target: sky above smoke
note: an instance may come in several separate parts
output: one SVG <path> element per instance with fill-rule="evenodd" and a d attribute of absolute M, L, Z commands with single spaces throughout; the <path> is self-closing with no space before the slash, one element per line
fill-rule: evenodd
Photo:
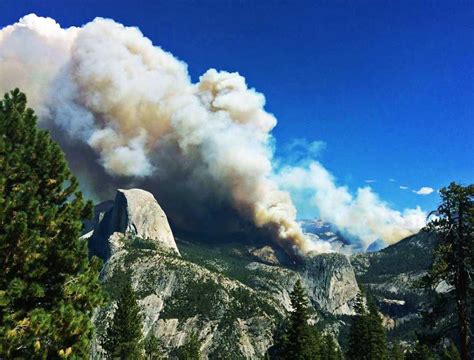
<path fill-rule="evenodd" d="M 31 105 L 38 113 L 40 125 L 50 130 L 53 136 L 62 146 L 84 189 L 99 199 L 107 198 L 118 187 L 142 187 L 153 192 L 176 225 L 193 230 L 213 226 L 231 229 L 249 225 L 260 229 L 286 250 L 303 254 L 312 250 L 322 252 L 333 251 L 330 244 L 305 236 L 296 220 L 297 212 L 290 194 L 308 190 L 321 219 L 330 222 L 364 249 L 377 240 L 390 244 L 418 231 L 424 224 L 426 214 L 418 208 L 395 212 L 368 187 L 358 189 L 354 196 L 346 187 L 337 185 L 331 174 L 319 163 L 312 159 L 323 146 L 321 142 L 311 143 L 304 155 L 296 151 L 280 161 L 273 160 L 274 144 L 271 132 L 278 122 L 273 115 L 265 111 L 265 96 L 246 84 L 245 78 L 238 74 L 210 69 L 202 75 L 197 83 L 191 83 L 186 64 L 152 43 L 137 28 L 127 27 L 108 19 L 98 18 L 84 26 L 63 29 L 53 19 L 27 15 L 17 23 L 0 30 L 0 89 L 3 93 L 17 86 L 27 94 Z"/>

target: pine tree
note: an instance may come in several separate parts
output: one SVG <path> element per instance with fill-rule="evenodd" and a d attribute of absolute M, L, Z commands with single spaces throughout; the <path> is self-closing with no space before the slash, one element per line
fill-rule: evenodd
<path fill-rule="evenodd" d="M 331 334 L 327 333 L 323 338 L 321 346 L 321 360 L 341 360 L 343 359 L 342 354 L 334 338 Z"/>
<path fill-rule="evenodd" d="M 351 325 L 349 336 L 349 348 L 347 354 L 347 358 L 351 360 L 385 360 L 389 358 L 385 331 L 377 308 L 374 302 L 369 299 L 367 309 L 366 308 L 362 295 L 358 294 L 356 301 L 356 314 Z"/>
<path fill-rule="evenodd" d="M 320 337 L 314 326 L 307 324 L 310 317 L 310 312 L 306 295 L 300 280 L 298 280 L 295 285 L 293 290 L 290 295 L 292 310 L 289 319 L 289 323 L 285 334 L 281 352 L 279 358 L 284 359 L 300 360 L 320 359 Z"/>
<path fill-rule="evenodd" d="M 202 360 L 201 347 L 202 345 L 196 333 L 192 333 L 188 342 L 177 349 L 175 357 L 178 360 Z"/>
<path fill-rule="evenodd" d="M 356 315 L 353 317 L 349 334 L 347 358 L 351 360 L 368 359 L 368 355 L 370 352 L 370 339 L 368 319 L 364 301 L 361 292 L 357 296 L 355 306 Z"/>
<path fill-rule="evenodd" d="M 426 345 L 418 342 L 413 350 L 407 353 L 406 358 L 406 360 L 437 360 L 440 358 Z"/>
<path fill-rule="evenodd" d="M 113 317 L 107 329 L 105 337 L 102 342 L 102 345 L 107 354 L 108 358 L 112 359 L 131 360 L 143 359 L 142 324 L 142 318 L 131 283 L 127 281 L 120 293 Z"/>
<path fill-rule="evenodd" d="M 153 335 L 152 334 L 147 337 L 147 338 L 144 345 L 145 349 L 146 359 L 149 360 L 159 360 L 164 359 L 162 352 L 161 345 L 160 341 Z"/>
<path fill-rule="evenodd" d="M 375 360 L 378 359 L 383 360 L 389 358 L 387 341 L 385 328 L 383 326 L 381 317 L 377 307 L 373 299 L 369 297 L 368 306 L 368 317 L 370 340 L 370 349 L 371 359 Z"/>
<path fill-rule="evenodd" d="M 403 350 L 398 342 L 397 342 L 393 344 L 390 351 L 390 359 L 393 360 L 404 360 L 405 358 Z"/>
<path fill-rule="evenodd" d="M 444 349 L 440 358 L 442 360 L 461 360 L 460 354 L 457 348 L 454 344 L 455 343 L 451 343 L 449 347 L 444 348 Z"/>
<path fill-rule="evenodd" d="M 444 301 L 445 306 L 455 302 L 457 313 L 457 324 L 460 340 L 461 359 L 466 360 L 470 359 L 470 331 L 472 298 L 470 293 L 473 286 L 474 268 L 474 185 L 462 186 L 453 182 L 446 188 L 439 190 L 442 202 L 433 213 L 437 216 L 427 226 L 425 230 L 437 234 L 441 241 L 435 249 L 433 263 L 427 274 L 422 281 L 422 286 L 428 289 L 434 289 L 443 281 L 453 288 L 451 292 L 437 296 L 449 297 L 455 301 Z M 444 302 L 439 301 L 435 310 L 427 313 L 432 317 L 432 323 L 436 323 L 436 314 L 442 314 L 442 309 L 438 306 Z"/>
<path fill-rule="evenodd" d="M 60 148 L 51 138 L 48 132 L 37 128 L 35 112 L 28 108 L 26 96 L 17 89 L 4 96 L 0 103 L 0 268 L 2 272 L 0 279 L 0 358 L 22 358 L 26 359 L 66 357 L 73 358 L 84 358 L 88 356 L 93 329 L 91 318 L 93 309 L 102 304 L 103 298 L 98 275 L 101 264 L 97 259 L 88 260 L 87 243 L 79 239 L 82 226 L 81 220 L 91 216 L 92 204 L 84 202 L 76 180 L 70 171 Z"/>

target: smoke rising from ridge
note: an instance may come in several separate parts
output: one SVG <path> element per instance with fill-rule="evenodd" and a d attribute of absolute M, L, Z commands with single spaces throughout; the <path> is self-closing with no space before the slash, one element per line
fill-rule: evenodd
<path fill-rule="evenodd" d="M 359 241 L 359 245 L 365 250 L 378 239 L 382 239 L 386 245 L 393 244 L 404 238 L 417 232 L 425 225 L 426 214 L 419 208 L 407 209 L 402 212 L 391 209 L 387 204 L 380 200 L 370 187 L 359 188 L 355 196 L 351 195 L 345 186 L 337 186 L 333 177 L 319 162 L 312 161 L 306 166 L 293 167 L 289 165 L 280 170 L 278 181 L 282 188 L 297 190 L 309 190 L 313 193 L 310 201 L 318 208 L 321 218 L 337 227 L 339 231 L 357 237 Z"/>
<path fill-rule="evenodd" d="M 0 30 L 0 90 L 4 92 L 18 86 L 28 95 L 31 105 L 39 115 L 40 125 L 49 129 L 65 150 L 72 167 L 84 186 L 101 197 L 105 186 L 139 186 L 153 191 L 173 220 L 184 226 L 194 227 L 209 220 L 231 226 L 245 221 L 268 232 L 277 243 L 289 251 L 303 254 L 311 250 L 323 252 L 331 251 L 330 244 L 307 239 L 296 221 L 296 211 L 289 194 L 279 186 L 278 175 L 272 165 L 271 131 L 276 125 L 275 117 L 264 110 L 265 100 L 263 95 L 248 87 L 244 78 L 238 74 L 210 69 L 194 84 L 190 81 L 186 64 L 153 44 L 136 28 L 126 27 L 111 20 L 98 18 L 79 28 L 74 27 L 63 29 L 52 19 L 31 14 Z M 391 243 L 397 236 L 385 236 L 385 231 L 376 231 L 377 214 L 371 214 L 369 232 Z M 400 236 L 418 231 L 416 226 L 407 228 L 404 221 L 393 224 Z M 336 218 L 332 212 L 342 210 L 340 206 L 333 209 L 328 205 L 322 213 L 330 222 Z M 360 222 L 345 229 L 356 237 L 367 222 Z"/>

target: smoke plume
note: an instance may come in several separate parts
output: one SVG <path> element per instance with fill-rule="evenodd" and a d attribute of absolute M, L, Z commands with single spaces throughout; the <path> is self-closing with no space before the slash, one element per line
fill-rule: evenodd
<path fill-rule="evenodd" d="M 374 241 L 382 239 L 386 245 L 393 244 L 402 239 L 419 231 L 425 224 L 426 215 L 419 207 L 415 209 L 407 209 L 402 212 L 391 209 L 387 204 L 380 200 L 370 187 L 359 188 L 355 197 L 351 195 L 347 188 L 343 186 L 337 186 L 333 177 L 319 162 L 311 162 L 306 166 L 293 167 L 287 166 L 281 170 L 278 181 L 283 188 L 298 190 L 310 190 L 312 194 L 311 200 L 319 212 L 321 218 L 337 227 L 339 231 L 357 237 L 360 245 L 365 251 Z"/>
<path fill-rule="evenodd" d="M 31 105 L 38 113 L 41 125 L 49 130 L 65 151 L 71 166 L 86 190 L 100 198 L 108 196 L 111 189 L 117 186 L 139 186 L 152 191 L 175 222 L 185 228 L 213 226 L 229 227 L 250 224 L 269 234 L 277 243 L 288 251 L 303 254 L 310 250 L 331 251 L 330 244 L 307 240 L 296 220 L 296 210 L 288 192 L 281 189 L 272 161 L 271 131 L 277 123 L 275 117 L 264 110 L 265 100 L 263 95 L 248 87 L 244 78 L 238 74 L 210 69 L 195 83 L 191 82 L 185 63 L 153 44 L 137 28 L 127 27 L 108 19 L 98 18 L 83 26 L 64 29 L 52 19 L 31 14 L 0 30 L 0 92 L 19 86 L 27 94 Z M 418 230 L 421 223 L 411 222 L 412 217 L 420 216 L 417 212 L 394 216 L 386 206 L 379 204 L 372 193 L 361 190 L 355 200 L 347 199 L 349 195 L 334 186 L 328 177 L 317 178 L 326 171 L 321 167 L 319 172 L 310 169 L 311 175 L 322 217 L 356 236 L 367 232 L 389 243 Z M 332 204 L 332 192 L 341 193 L 338 202 Z M 378 226 L 380 210 L 392 215 L 383 217 Z M 364 206 L 365 202 L 377 204 L 376 209 Z"/>

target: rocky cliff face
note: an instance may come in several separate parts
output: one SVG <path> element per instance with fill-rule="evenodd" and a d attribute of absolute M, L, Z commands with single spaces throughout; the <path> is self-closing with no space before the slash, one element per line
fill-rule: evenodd
<path fill-rule="evenodd" d="M 359 290 L 356 279 L 355 274 L 348 257 L 342 254 L 324 254 L 309 257 L 306 261 L 302 276 L 309 291 L 309 295 L 314 304 L 317 308 L 334 315 L 351 315 L 355 314 L 354 307 L 354 302 Z"/>
<path fill-rule="evenodd" d="M 284 309 L 272 299 L 267 297 L 242 283 L 177 256 L 174 251 L 156 248 L 153 243 L 134 238 L 125 240 L 122 249 L 114 253 L 107 262 L 102 273 L 105 287 L 113 299 L 119 294 L 121 283 L 130 278 L 140 304 L 144 318 L 143 329 L 144 337 L 154 335 L 163 343 L 164 351 L 168 353 L 185 343 L 193 333 L 197 334 L 203 344 L 202 351 L 207 358 L 219 358 L 219 354 L 233 354 L 233 359 L 247 359 L 258 358 L 263 355 L 272 342 L 272 333 Z M 98 312 L 96 319 L 99 336 L 105 331 L 108 321 L 113 313 L 114 301 Z M 95 358 L 102 358 L 100 347 L 96 342 Z"/>
<path fill-rule="evenodd" d="M 159 246 L 171 249 L 179 254 L 172 232 L 167 219 L 166 215 L 152 194 L 146 191 L 139 189 L 135 189 L 125 190 L 119 189 L 116 194 L 115 201 L 102 203 L 96 209 L 93 226 L 93 232 L 91 235 L 89 243 L 92 252 L 107 260 L 114 253 L 122 248 L 121 239 L 124 234 L 150 240 Z"/>
<path fill-rule="evenodd" d="M 424 292 L 412 286 L 414 282 L 424 275 L 431 264 L 433 251 L 437 238 L 430 234 L 422 232 L 405 239 L 396 244 L 376 252 L 368 253 L 362 253 L 351 256 L 351 262 L 355 270 L 359 283 L 363 284 L 375 297 L 383 315 L 388 328 L 394 328 L 389 335 L 402 340 L 414 340 L 416 331 L 421 327 L 420 316 L 420 311 L 427 300 Z"/>
<path fill-rule="evenodd" d="M 191 335 L 196 332 L 203 344 L 202 351 L 207 359 L 223 359 L 222 354 L 232 354 L 232 359 L 260 359 L 273 343 L 273 334 L 278 324 L 291 308 L 289 295 L 297 279 L 301 279 L 316 310 L 316 318 L 321 314 L 332 315 L 352 314 L 351 295 L 358 284 L 352 283 L 349 268 L 333 274 L 337 261 L 327 255 L 315 256 L 304 272 L 294 269 L 257 262 L 251 252 L 236 255 L 232 252 L 237 245 L 231 244 L 228 249 L 209 249 L 200 244 L 200 249 L 206 256 L 198 260 L 192 248 L 182 246 L 182 257 L 178 257 L 174 252 L 155 248 L 153 244 L 137 238 L 122 239 L 124 246 L 110 257 L 102 271 L 104 284 L 112 299 L 118 295 L 121 283 L 130 277 L 140 303 L 144 317 L 144 337 L 154 335 L 160 339 L 167 353 L 187 342 Z M 98 312 L 96 320 L 99 336 L 104 331 L 113 312 L 113 302 Z M 325 262 L 332 263 L 334 267 L 319 273 L 315 270 Z M 96 342 L 96 358 L 101 358 L 100 347 Z M 344 266 L 350 265 L 345 257 Z"/>
<path fill-rule="evenodd" d="M 242 243 L 207 243 L 195 238 L 175 240 L 164 213 L 151 194 L 138 189 L 118 190 L 115 202 L 101 205 L 96 214 L 89 240 L 91 251 L 107 260 L 102 273 L 104 285 L 112 300 L 108 305 L 98 310 L 95 320 L 99 338 L 105 330 L 112 315 L 115 304 L 113 300 L 118 294 L 123 283 L 130 279 L 135 290 L 144 316 L 143 329 L 144 337 L 153 335 L 159 338 L 166 353 L 184 344 L 194 332 L 202 342 L 202 351 L 206 358 L 213 359 L 254 359 L 261 358 L 273 342 L 273 334 L 279 321 L 284 318 L 291 309 L 289 295 L 297 279 L 301 278 L 316 312 L 316 321 L 321 314 L 338 324 L 333 329 L 341 324 L 340 316 L 353 314 L 352 301 L 359 290 L 351 264 L 346 256 L 335 254 L 313 255 L 302 265 L 294 267 L 282 266 L 278 259 L 278 251 L 268 246 L 258 248 Z M 95 341 L 93 358 L 103 358 L 99 341 Z"/>

